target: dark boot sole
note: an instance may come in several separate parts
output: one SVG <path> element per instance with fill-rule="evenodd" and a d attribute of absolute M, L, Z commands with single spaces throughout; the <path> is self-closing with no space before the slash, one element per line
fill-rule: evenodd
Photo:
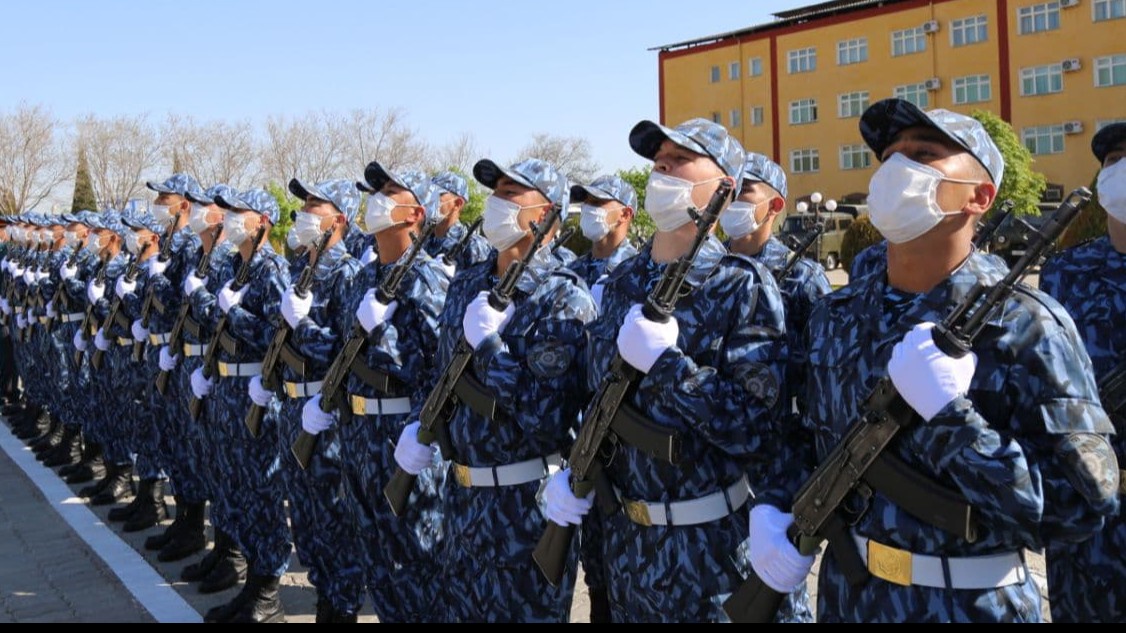
<path fill-rule="evenodd" d="M 207 540 L 204 534 L 200 533 L 193 535 L 181 533 L 179 535 L 175 535 L 172 539 L 165 547 L 161 548 L 157 557 L 160 562 L 174 562 L 182 560 L 203 550 L 207 544 Z"/>
<path fill-rule="evenodd" d="M 146 530 L 156 526 L 168 518 L 166 509 L 162 507 L 154 511 L 141 509 L 134 513 L 132 517 L 127 521 L 123 527 L 123 532 L 130 533 Z"/>

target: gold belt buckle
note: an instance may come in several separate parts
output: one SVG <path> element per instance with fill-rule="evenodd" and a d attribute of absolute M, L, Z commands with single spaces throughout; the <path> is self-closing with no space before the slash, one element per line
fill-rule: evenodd
<path fill-rule="evenodd" d="M 367 415 L 366 404 L 366 400 L 364 397 L 357 395 L 353 395 L 350 397 L 351 403 L 351 407 L 353 415 Z"/>
<path fill-rule="evenodd" d="M 163 335 L 153 334 L 149 334 L 149 341 L 151 345 L 159 345 L 162 343 L 161 336 Z"/>
<path fill-rule="evenodd" d="M 218 365 L 219 375 L 225 378 L 231 376 L 231 369 L 228 364 L 224 362 L 220 362 Z"/>
<path fill-rule="evenodd" d="M 182 351 L 185 357 L 192 357 L 191 348 L 191 344 L 185 343 L 183 346 Z"/>
<path fill-rule="evenodd" d="M 454 463 L 453 466 L 453 470 L 455 479 L 458 484 L 463 487 L 468 488 L 472 487 L 472 480 L 469 467 L 465 465 Z"/>
<path fill-rule="evenodd" d="M 297 392 L 297 383 L 287 382 L 284 385 L 287 396 L 291 399 L 295 399 L 298 397 Z"/>
<path fill-rule="evenodd" d="M 868 571 L 874 576 L 895 584 L 903 586 L 912 586 L 912 556 L 911 552 L 885 545 L 869 539 L 868 544 Z"/>
<path fill-rule="evenodd" d="M 127 346 L 131 344 L 132 340 L 124 338 L 125 337 L 118 337 L 117 342 L 119 346 Z"/>
<path fill-rule="evenodd" d="M 648 527 L 653 526 L 647 503 L 637 501 L 623 500 L 623 506 L 628 518 L 636 524 Z"/>

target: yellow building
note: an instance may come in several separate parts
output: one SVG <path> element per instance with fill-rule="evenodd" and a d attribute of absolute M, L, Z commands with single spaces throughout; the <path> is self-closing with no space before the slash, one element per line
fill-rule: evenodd
<path fill-rule="evenodd" d="M 1126 0 L 837 0 L 775 14 L 775 22 L 659 47 L 660 115 L 663 123 L 674 125 L 692 117 L 708 117 L 728 127 L 748 149 L 769 155 L 787 170 L 792 199 L 816 190 L 836 199 L 850 193 L 865 193 L 877 162 L 864 145 L 858 130 L 859 116 L 870 103 L 897 95 L 926 109 L 940 107 L 968 114 L 978 109 L 992 111 L 1008 121 L 1035 156 L 1033 168 L 1045 174 L 1054 194 L 1090 184 L 1098 166 L 1089 149 L 1092 136 L 1103 124 L 1126 120 Z"/>

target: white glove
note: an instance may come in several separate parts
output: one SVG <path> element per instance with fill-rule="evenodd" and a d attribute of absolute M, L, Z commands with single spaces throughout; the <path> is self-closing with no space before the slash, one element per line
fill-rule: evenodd
<path fill-rule="evenodd" d="M 397 308 L 398 302 L 393 300 L 390 304 L 384 304 L 377 299 L 374 289 L 369 289 L 365 294 L 355 313 L 359 322 L 369 335 L 377 326 L 391 319 Z"/>
<path fill-rule="evenodd" d="M 149 259 L 147 264 L 150 276 L 156 276 L 163 275 L 169 265 L 170 261 L 161 262 L 159 257 L 153 257 Z"/>
<path fill-rule="evenodd" d="M 604 283 L 607 278 L 607 275 L 602 275 L 591 287 L 591 291 L 592 297 L 597 308 L 601 311 L 602 307 L 602 300 L 603 292 L 605 287 Z"/>
<path fill-rule="evenodd" d="M 236 291 L 232 289 L 233 280 L 229 280 L 220 291 L 218 297 L 218 303 L 220 308 L 224 313 L 228 313 L 230 309 L 239 304 L 243 298 L 247 290 L 247 286 L 242 287 L 240 290 Z"/>
<path fill-rule="evenodd" d="M 24 313 L 17 314 L 16 321 L 17 327 L 20 331 L 26 328 L 28 323 Z"/>
<path fill-rule="evenodd" d="M 313 301 L 313 293 L 310 292 L 303 298 L 298 295 L 295 288 L 290 286 L 283 295 L 281 302 L 281 313 L 291 328 L 296 328 L 301 320 L 309 315 Z"/>
<path fill-rule="evenodd" d="M 264 388 L 262 384 L 260 375 L 255 375 L 250 380 L 248 384 L 248 390 L 251 400 L 257 405 L 261 407 L 267 407 L 273 398 L 274 393 Z"/>
<path fill-rule="evenodd" d="M 99 328 L 95 334 L 94 343 L 97 349 L 104 352 L 109 350 L 110 346 L 109 341 L 105 338 L 103 329 Z"/>
<path fill-rule="evenodd" d="M 618 334 L 617 341 L 619 352 L 624 360 L 644 373 L 648 373 L 663 352 L 676 344 L 679 331 L 677 320 L 673 316 L 665 323 L 651 321 L 645 317 L 640 304 L 635 304 L 628 312 Z"/>
<path fill-rule="evenodd" d="M 148 329 L 144 328 L 140 319 L 132 321 L 131 328 L 131 332 L 134 340 L 138 342 L 147 341 L 149 333 Z"/>
<path fill-rule="evenodd" d="M 169 347 L 166 345 L 161 347 L 159 354 L 158 362 L 159 366 L 162 371 L 168 372 L 173 371 L 181 358 L 178 354 L 174 356 L 169 352 Z"/>
<path fill-rule="evenodd" d="M 361 264 L 365 266 L 376 260 L 378 256 L 375 251 L 373 246 L 370 246 L 361 254 L 360 259 Z"/>
<path fill-rule="evenodd" d="M 593 503 L 593 491 L 585 498 L 577 498 L 571 490 L 569 484 L 570 468 L 554 473 L 549 480 L 544 492 L 543 498 L 545 502 L 545 517 L 560 526 L 575 525 L 580 525 L 583 517 L 591 510 Z"/>
<path fill-rule="evenodd" d="M 46 315 L 50 318 L 54 318 L 57 316 L 57 312 L 54 307 L 53 300 L 47 302 L 46 309 Z"/>
<path fill-rule="evenodd" d="M 123 275 L 117 279 L 115 286 L 115 293 L 117 297 L 124 299 L 126 295 L 134 293 L 136 289 L 137 284 L 136 280 L 132 281 L 127 281 Z"/>
<path fill-rule="evenodd" d="M 931 332 L 934 323 L 921 323 L 913 328 L 893 349 L 888 366 L 889 377 L 903 399 L 927 421 L 931 420 L 949 403 L 968 392 L 976 367 L 977 358 L 972 352 L 959 359 L 947 356 L 934 344 Z"/>
<path fill-rule="evenodd" d="M 335 421 L 335 415 L 321 410 L 321 395 L 317 394 L 308 400 L 303 407 L 302 412 L 302 429 L 309 434 L 316 435 L 331 427 Z"/>
<path fill-rule="evenodd" d="M 49 272 L 41 270 L 35 273 L 35 281 L 38 282 L 42 281 L 46 279 L 50 276 Z"/>
<path fill-rule="evenodd" d="M 85 352 L 88 347 L 88 342 L 84 337 L 81 329 L 76 331 L 73 339 L 73 343 L 76 349 L 76 350 Z"/>
<path fill-rule="evenodd" d="M 13 264 L 10 269 L 10 271 L 14 277 L 22 277 L 23 273 L 24 273 L 24 269 L 17 264 Z"/>
<path fill-rule="evenodd" d="M 776 591 L 783 593 L 791 592 L 807 579 L 815 560 L 815 556 L 803 556 L 788 539 L 786 531 L 793 522 L 792 514 L 784 513 L 769 504 L 755 505 L 750 512 L 749 561 L 755 572 L 763 582 Z"/>
<path fill-rule="evenodd" d="M 13 312 L 10 305 L 6 298 L 0 298 L 0 309 L 5 315 L 9 315 Z"/>
<path fill-rule="evenodd" d="M 433 446 L 420 444 L 417 438 L 420 423 L 416 420 L 404 428 L 395 447 L 394 456 L 396 463 L 405 471 L 416 476 L 432 464 L 435 453 L 437 449 Z"/>
<path fill-rule="evenodd" d="M 33 284 L 36 278 L 36 273 L 30 268 L 22 272 L 21 276 L 25 284 L 29 285 Z"/>
<path fill-rule="evenodd" d="M 203 375 L 202 367 L 194 369 L 190 377 L 192 391 L 197 399 L 203 399 L 209 395 L 213 387 L 213 382 Z"/>
<path fill-rule="evenodd" d="M 510 303 L 504 312 L 497 311 L 488 302 L 489 291 L 482 291 L 477 296 L 468 306 L 463 317 L 463 323 L 464 335 L 472 348 L 476 349 L 482 340 L 492 333 L 499 333 L 511 318 L 514 312 L 514 306 Z"/>
<path fill-rule="evenodd" d="M 185 277 L 183 285 L 184 295 L 190 297 L 197 290 L 206 287 L 206 278 L 201 278 L 196 275 L 196 272 L 193 268 Z"/>
<path fill-rule="evenodd" d="M 452 279 L 456 272 L 456 264 L 446 264 L 441 260 L 438 261 L 439 265 L 448 278 Z"/>
<path fill-rule="evenodd" d="M 104 297 L 105 289 L 104 284 L 98 284 L 95 279 L 87 283 L 87 298 L 90 303 L 95 303 Z"/>
<path fill-rule="evenodd" d="M 77 266 L 69 266 L 64 262 L 59 271 L 62 279 L 67 280 L 75 278 L 78 272 Z"/>

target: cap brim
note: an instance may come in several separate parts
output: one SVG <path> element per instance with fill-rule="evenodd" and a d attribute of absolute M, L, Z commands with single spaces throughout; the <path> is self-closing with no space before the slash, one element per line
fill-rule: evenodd
<path fill-rule="evenodd" d="M 675 130 L 651 121 L 645 120 L 634 126 L 629 135 L 629 142 L 632 149 L 639 155 L 649 160 L 653 160 L 661 145 L 665 140 L 669 140 L 678 145 L 695 153 L 705 156 L 710 156 L 706 149 L 701 146 L 695 141 Z"/>
<path fill-rule="evenodd" d="M 861 126 L 861 133 L 865 142 L 873 152 L 878 160 L 883 161 L 883 154 L 901 131 L 913 127 L 926 127 L 936 130 L 953 143 L 974 155 L 971 148 L 932 119 L 913 103 L 903 100 L 897 101 L 889 99 L 884 101 L 884 107 L 876 104 L 866 112 L 863 117 L 866 124 Z"/>
<path fill-rule="evenodd" d="M 311 197 L 315 199 L 330 202 L 331 201 L 326 194 L 315 186 L 310 186 L 302 182 L 297 177 L 290 180 L 288 187 L 290 192 L 295 196 L 304 201 Z"/>
<path fill-rule="evenodd" d="M 201 194 L 197 195 L 190 192 L 185 196 L 190 202 L 209 206 L 215 204 L 215 200 L 207 197 Z"/>
<path fill-rule="evenodd" d="M 231 210 L 245 210 L 250 211 L 249 207 L 247 207 L 245 203 L 238 199 L 231 200 L 227 200 L 221 195 L 217 195 L 214 200 L 214 204 L 215 204 L 224 209 Z"/>
<path fill-rule="evenodd" d="M 361 192 L 371 194 L 376 193 L 376 191 L 372 189 L 373 188 L 366 183 L 361 181 L 356 181 L 355 184 L 356 188 Z"/>
<path fill-rule="evenodd" d="M 167 187 L 163 186 L 163 184 L 149 181 L 146 183 L 146 187 L 151 190 L 158 193 L 165 194 L 171 194 L 180 195 L 178 192 Z"/>
<path fill-rule="evenodd" d="M 474 165 L 473 170 L 473 174 L 476 180 L 490 189 L 496 189 L 496 184 L 502 176 L 506 177 L 521 185 L 529 188 L 539 190 L 533 183 L 520 174 L 509 169 L 502 167 L 490 159 L 483 159 Z"/>
<path fill-rule="evenodd" d="M 1104 162 L 1107 155 L 1119 144 L 1126 140 L 1126 124 L 1112 124 L 1103 128 L 1093 137 L 1091 145 L 1092 151 L 1100 164 Z"/>
<path fill-rule="evenodd" d="M 366 166 L 364 174 L 364 179 L 373 192 L 379 192 L 389 182 L 393 182 L 402 188 L 410 190 L 394 173 L 389 171 L 376 161 L 373 161 Z"/>
<path fill-rule="evenodd" d="M 603 201 L 612 200 L 617 200 L 614 196 L 602 190 L 584 185 L 573 185 L 570 191 L 570 203 L 581 203 L 591 198 Z"/>

